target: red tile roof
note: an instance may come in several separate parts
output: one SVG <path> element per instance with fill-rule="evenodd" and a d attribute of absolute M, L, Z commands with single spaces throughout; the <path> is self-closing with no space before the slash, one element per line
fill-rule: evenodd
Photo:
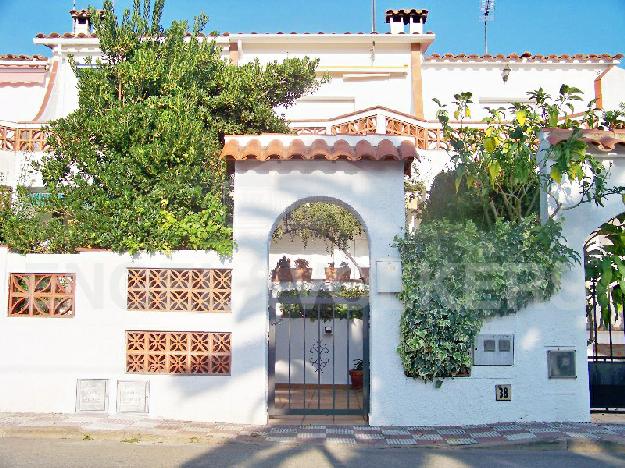
<path fill-rule="evenodd" d="M 569 63 L 580 62 L 601 63 L 618 61 L 623 58 L 623 54 L 575 54 L 571 55 L 565 54 L 558 55 L 554 54 L 547 55 L 537 54 L 533 54 L 529 52 L 525 52 L 521 54 L 515 54 L 505 55 L 501 54 L 493 55 L 488 54 L 484 55 L 472 54 L 435 54 L 425 57 L 425 61 L 436 62 L 534 62 L 558 62 Z"/>
<path fill-rule="evenodd" d="M 366 35 L 370 34 L 379 35 L 390 35 L 393 33 L 387 32 L 346 32 L 342 33 L 332 32 L 285 32 L 281 31 L 275 32 L 254 32 L 239 32 L 235 33 L 227 32 L 217 33 L 213 32 L 208 34 L 200 33 L 198 37 L 228 37 L 232 35 L 241 35 L 246 34 L 262 36 L 271 35 L 325 35 L 329 36 L 352 35 Z M 65 38 L 69 39 L 76 38 L 97 38 L 96 33 L 82 33 L 76 34 L 69 32 L 63 33 L 53 32 L 48 34 L 42 33 L 37 33 L 35 37 L 41 39 L 46 39 Z M 401 32 L 397 34 L 403 35 L 418 34 L 420 33 L 405 33 Z M 433 35 L 434 33 L 430 31 L 423 33 L 424 34 Z M 189 31 L 186 36 L 190 36 L 192 35 Z"/>
<path fill-rule="evenodd" d="M 275 160 L 328 160 L 332 161 L 341 160 L 353 161 L 368 160 L 380 161 L 384 160 L 411 161 L 417 157 L 416 149 L 413 141 L 404 140 L 397 146 L 389 139 L 383 139 L 374 146 L 368 139 L 362 138 L 353 147 L 344 139 L 335 140 L 333 144 L 329 145 L 327 139 L 319 138 L 307 144 L 301 139 L 296 137 L 291 139 L 286 147 L 282 139 L 277 137 L 264 144 L 257 138 L 252 138 L 242 147 L 236 139 L 228 139 L 221 153 L 221 158 L 233 160 L 256 160 L 260 161 Z"/>
<path fill-rule="evenodd" d="M 594 146 L 598 150 L 607 152 L 616 150 L 618 146 L 621 151 L 625 151 L 625 129 L 613 131 L 608 131 L 593 129 L 582 130 L 582 139 L 587 143 Z M 553 129 L 544 129 L 544 132 L 548 133 L 548 141 L 552 146 L 568 138 L 571 134 L 571 130 L 555 128 Z"/>
<path fill-rule="evenodd" d="M 20 55 L 12 54 L 0 54 L 0 61 L 22 62 L 27 61 L 38 61 L 47 62 L 48 58 L 42 55 L 30 55 L 18 54 Z"/>

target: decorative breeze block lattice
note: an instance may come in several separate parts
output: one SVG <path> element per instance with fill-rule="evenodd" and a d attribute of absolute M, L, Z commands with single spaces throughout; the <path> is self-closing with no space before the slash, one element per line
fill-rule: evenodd
<path fill-rule="evenodd" d="M 130 331 L 126 331 L 126 373 L 153 374 L 193 374 L 216 375 L 229 375 L 231 364 L 231 333 L 199 332 Z"/>
<path fill-rule="evenodd" d="M 127 306 L 129 310 L 154 311 L 226 312 L 230 312 L 231 290 L 231 270 L 227 269 L 128 269 L 128 287 Z"/>
<path fill-rule="evenodd" d="M 46 274 L 42 273 L 12 273 L 9 277 L 9 301 L 8 316 L 60 317 L 65 318 L 73 317 L 75 312 L 75 275 L 67 273 Z"/>

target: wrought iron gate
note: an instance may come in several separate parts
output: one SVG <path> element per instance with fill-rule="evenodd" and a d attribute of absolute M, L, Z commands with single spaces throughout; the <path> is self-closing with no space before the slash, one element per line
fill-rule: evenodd
<path fill-rule="evenodd" d="M 369 305 L 368 299 L 350 299 L 320 296 L 293 296 L 289 297 L 271 297 L 269 307 L 269 388 L 268 403 L 270 416 L 288 415 L 367 415 L 369 408 Z M 348 372 L 357 359 L 362 359 L 362 387 L 356 390 Z M 358 341 L 359 331 L 362 341 Z"/>
<path fill-rule="evenodd" d="M 587 325 L 589 349 L 588 358 L 590 393 L 590 406 L 592 412 L 625 412 L 625 326 L 624 328 L 625 318 L 610 310 L 610 320 L 607 327 L 601 324 L 600 313 L 598 309 L 595 284 L 591 282 L 590 300 L 587 306 Z"/>

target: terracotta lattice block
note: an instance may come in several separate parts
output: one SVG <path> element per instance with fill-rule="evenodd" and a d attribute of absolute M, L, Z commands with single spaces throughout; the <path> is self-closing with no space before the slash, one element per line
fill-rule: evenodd
<path fill-rule="evenodd" d="M 127 306 L 129 310 L 156 311 L 229 312 L 230 312 L 231 288 L 231 270 L 225 269 L 128 269 L 128 287 Z"/>
<path fill-rule="evenodd" d="M 127 373 L 152 374 L 193 374 L 216 375 L 229 375 L 231 366 L 231 333 L 203 332 L 174 332 L 152 331 L 126 331 L 126 369 Z"/>
<path fill-rule="evenodd" d="M 75 309 L 75 275 L 66 273 L 56 274 L 11 273 L 9 277 L 9 297 L 8 316 L 67 317 L 74 317 Z"/>

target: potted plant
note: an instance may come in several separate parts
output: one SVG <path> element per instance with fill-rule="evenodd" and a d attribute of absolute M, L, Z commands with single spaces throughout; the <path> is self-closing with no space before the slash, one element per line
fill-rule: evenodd
<path fill-rule="evenodd" d="M 291 268 L 290 259 L 285 256 L 278 260 L 276 267 L 272 272 L 272 277 L 273 281 L 281 282 L 285 282 L 292 281 Z"/>
<path fill-rule="evenodd" d="M 336 269 L 336 280 L 339 281 L 349 281 L 351 277 L 351 270 L 346 262 L 342 262 L 339 267 L 339 268 Z"/>
<path fill-rule="evenodd" d="M 336 279 L 336 270 L 334 262 L 332 262 L 328 264 L 328 266 L 324 268 L 325 273 L 325 277 L 326 281 L 335 281 Z"/>
<path fill-rule="evenodd" d="M 354 359 L 354 367 L 349 370 L 350 379 L 351 383 L 351 388 L 355 390 L 362 389 L 363 385 L 363 359 Z"/>
<path fill-rule="evenodd" d="M 299 258 L 295 260 L 295 268 L 292 269 L 291 274 L 292 278 L 297 281 L 311 281 L 312 275 L 312 268 L 310 268 L 309 263 L 306 259 Z"/>
<path fill-rule="evenodd" d="M 362 267 L 360 268 L 361 278 L 362 282 L 368 284 L 369 280 L 370 267 Z"/>

